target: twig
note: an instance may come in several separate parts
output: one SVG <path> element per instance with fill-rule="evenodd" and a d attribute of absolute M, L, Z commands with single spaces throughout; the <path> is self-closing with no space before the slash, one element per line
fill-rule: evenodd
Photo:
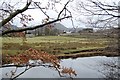
<path fill-rule="evenodd" d="M 35 5 L 38 6 L 38 7 L 47 17 L 49 20 L 49 17 L 42 9 L 37 3 L 38 2 L 34 2 Z"/>
<path fill-rule="evenodd" d="M 61 18 L 60 17 L 60 16 L 64 10 L 66 10 L 66 7 L 71 0 L 69 0 L 65 5 L 58 15 L 57 19 Z M 66 13 L 66 11 L 64 12 Z"/>
<path fill-rule="evenodd" d="M 12 78 L 9 80 L 13 80 L 17 78 L 21 75 L 25 73 L 27 71 L 33 67 L 27 67 L 29 68 L 26 67 L 24 71 Z"/>
<path fill-rule="evenodd" d="M 19 9 L 14 12 L 10 14 L 10 16 L 0 22 L 0 27 L 4 26 L 5 24 L 11 20 L 17 15 L 20 13 L 21 13 L 27 10 L 31 3 L 30 1 L 29 3 L 27 3 L 25 7 L 23 9 Z"/>

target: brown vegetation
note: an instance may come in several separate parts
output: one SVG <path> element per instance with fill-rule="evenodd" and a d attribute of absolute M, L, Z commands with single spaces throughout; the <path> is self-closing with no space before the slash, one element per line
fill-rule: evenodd
<path fill-rule="evenodd" d="M 62 73 L 66 74 L 69 74 L 71 77 L 72 73 L 73 75 L 77 75 L 75 71 L 76 70 L 74 70 L 71 68 L 63 68 L 65 67 L 61 68 L 60 61 L 61 60 L 57 58 L 57 56 L 51 54 L 45 53 L 47 52 L 39 51 L 31 48 L 29 49 L 24 52 L 20 54 L 14 55 L 3 54 L 2 61 L 2 67 L 8 67 L 12 66 L 21 67 L 27 66 L 34 67 L 38 65 L 37 64 L 39 64 L 38 66 L 46 66 L 55 68 L 55 70 L 57 70 L 60 76 L 62 76 L 61 73 L 64 74 Z M 37 60 L 38 60 L 38 61 L 36 65 L 35 63 L 35 65 L 29 63 L 29 60 L 35 60 L 33 61 Z M 10 65 L 10 66 L 8 65 L 14 63 L 13 64 L 15 65 Z M 49 65 L 46 65 L 47 62 Z M 5 65 L 6 63 L 7 65 Z"/>

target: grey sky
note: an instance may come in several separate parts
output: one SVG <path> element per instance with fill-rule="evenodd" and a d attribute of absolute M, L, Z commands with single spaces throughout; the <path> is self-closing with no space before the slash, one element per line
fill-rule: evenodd
<path fill-rule="evenodd" d="M 76 19 L 81 18 L 84 22 L 86 20 L 85 17 L 83 17 L 79 12 L 72 10 L 76 8 L 73 7 L 77 7 L 77 2 L 82 1 L 86 3 L 88 1 L 84 0 L 74 0 L 73 2 L 69 3 L 68 8 L 71 12 L 72 14 L 75 27 L 77 26 L 81 27 L 85 27 L 85 25 L 80 22 L 77 22 Z M 33 9 L 35 10 L 31 9 L 33 10 L 28 10 L 23 13 L 28 14 L 32 15 L 32 16 L 34 19 L 35 20 L 31 22 L 30 21 L 29 26 L 37 25 L 35 24 L 41 24 L 42 19 L 46 18 L 46 16 L 38 9 Z M 0 0 L 0 4 L 1 3 L 4 1 L 8 3 L 12 3 L 11 4 L 16 6 L 16 8 L 21 8 L 25 6 L 25 4 L 26 0 Z M 58 12 L 60 12 L 62 9 L 64 5 L 68 0 L 61 0 L 61 4 L 57 4 L 55 5 Z M 73 27 L 70 19 L 66 19 L 62 21 L 60 22 L 67 27 Z M 52 10 L 48 10 L 46 13 L 52 18 L 56 18 L 58 14 L 57 12 L 56 14 L 56 12 Z M 109 4 L 114 4 L 111 2 L 115 2 L 117 4 L 119 0 L 113 1 L 115 0 L 98 0 Z M 46 6 L 47 1 L 51 1 L 50 0 L 33 0 L 38 2 L 39 1 L 43 4 L 40 5 L 44 7 L 45 6 Z M 21 26 L 19 23 L 19 19 L 18 21 L 17 16 L 14 21 L 14 25 L 15 23 L 16 25 Z M 15 4 L 19 1 L 21 1 L 21 4 L 17 4 L 17 7 Z"/>
<path fill-rule="evenodd" d="M 35 24 L 40 24 L 42 20 L 43 19 L 47 17 L 38 9 L 33 9 L 35 10 L 31 9 L 33 10 L 28 10 L 23 13 L 28 14 L 32 15 L 32 16 L 34 19 L 35 20 L 31 22 L 30 21 L 29 26 L 33 26 L 34 24 L 37 25 Z M 13 5 L 15 5 L 16 8 L 21 8 L 25 6 L 26 0 L 1 0 L 0 3 L 5 2 L 9 3 Z M 76 27 L 77 25 L 77 23 L 74 18 L 77 16 L 73 13 L 75 13 L 71 7 L 73 7 L 74 4 L 75 6 L 75 0 L 74 1 L 68 4 L 68 9 L 72 12 L 73 18 L 73 20 Z M 59 12 L 63 9 L 64 5 L 68 0 L 61 0 L 61 4 L 59 4 L 59 3 L 54 6 L 56 6 L 57 12 L 58 12 Z M 66 19 L 60 22 L 61 23 L 67 27 L 73 27 L 72 23 L 70 19 Z M 58 13 L 56 13 L 56 12 L 52 10 L 48 10 L 46 13 L 52 18 L 57 18 L 58 14 Z M 44 7 L 45 6 L 46 6 L 47 1 L 48 1 L 50 0 L 33 0 L 38 2 L 39 1 L 43 4 L 40 5 Z M 13 18 L 15 19 L 14 22 L 14 24 L 18 26 L 23 26 L 19 23 L 19 19 L 17 17 Z M 21 1 L 20 2 L 22 3 L 19 3 L 16 5 L 17 2 Z"/>

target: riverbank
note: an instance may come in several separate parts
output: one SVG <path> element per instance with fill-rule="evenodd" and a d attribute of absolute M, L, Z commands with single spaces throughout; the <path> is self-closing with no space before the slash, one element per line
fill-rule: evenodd
<path fill-rule="evenodd" d="M 113 49 L 114 50 L 109 50 L 105 48 L 100 48 L 98 49 L 93 49 L 83 50 L 75 52 L 62 54 L 57 55 L 58 58 L 61 59 L 74 58 L 82 57 L 86 57 L 99 56 L 105 56 L 110 57 L 114 57 L 118 56 L 116 57 L 120 56 L 117 50 Z"/>

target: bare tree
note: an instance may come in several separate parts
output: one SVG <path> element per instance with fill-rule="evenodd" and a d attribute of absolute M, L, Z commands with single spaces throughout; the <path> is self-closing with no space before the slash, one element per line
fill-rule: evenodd
<path fill-rule="evenodd" d="M 77 5 L 76 9 L 78 13 L 82 16 L 83 16 L 81 20 L 80 18 L 80 21 L 85 23 L 86 23 L 87 26 L 94 28 L 100 28 L 104 30 L 106 31 L 104 32 L 108 32 L 104 29 L 108 29 L 109 27 L 110 31 L 109 34 L 106 36 L 110 37 L 109 35 L 114 34 L 113 32 L 115 32 L 112 30 L 116 30 L 113 28 L 116 26 L 118 26 L 116 31 L 116 35 L 114 39 L 114 40 L 111 38 L 112 39 L 108 41 L 110 41 L 113 40 L 110 43 L 110 46 L 113 42 L 114 41 L 118 41 L 114 43 L 117 43 L 117 51 L 120 51 L 119 49 L 120 45 L 119 47 L 120 43 L 119 44 L 120 40 L 119 42 L 120 38 L 120 30 L 119 21 L 120 15 L 119 16 L 120 7 L 119 9 L 120 4 L 119 6 L 118 1 L 112 1 L 114 2 L 108 1 L 92 0 L 88 0 L 84 1 L 80 0 L 77 0 Z M 85 18 L 84 21 L 83 21 L 83 17 Z"/>
<path fill-rule="evenodd" d="M 113 23 L 114 24 L 117 22 L 118 18 L 120 18 L 120 16 L 118 14 L 118 13 L 119 8 L 118 3 L 114 2 L 109 3 L 111 2 L 106 3 L 98 0 L 87 0 L 83 2 L 84 1 L 78 0 L 79 2 L 77 4 L 77 10 L 83 15 L 89 17 L 87 16 L 91 17 L 92 20 L 90 20 L 87 22 L 94 24 L 95 26 L 93 27 L 103 27 L 101 26 L 105 27 L 109 27 L 111 24 L 111 27 Z"/>
<path fill-rule="evenodd" d="M 110 41 L 110 43 L 108 44 L 113 45 L 114 43 L 113 39 L 114 40 L 118 42 L 116 43 L 115 41 L 115 46 L 117 43 L 117 46 L 115 47 L 108 48 L 108 51 L 111 51 L 113 55 L 114 54 L 111 50 L 117 51 L 117 54 L 120 55 L 119 52 L 120 54 L 120 20 L 119 22 L 120 16 L 119 14 L 120 10 L 120 4 L 118 4 L 118 1 L 114 1 L 112 2 L 108 1 L 108 2 L 100 0 L 87 0 L 83 2 L 82 0 L 78 0 L 77 4 L 77 8 L 76 9 L 79 14 L 80 12 L 80 15 L 85 16 L 83 17 L 87 19 L 85 21 L 81 20 L 79 20 L 86 23 L 90 26 L 88 27 L 99 28 L 103 28 L 101 29 L 106 28 L 104 29 L 108 28 L 112 28 L 110 30 L 110 34 L 114 34 L 112 33 L 111 33 L 114 28 L 114 26 L 118 26 L 117 28 L 116 35 L 117 33 L 117 38 L 109 38 L 108 36 L 108 41 Z M 116 58 L 114 62 L 114 60 L 109 62 L 103 62 L 102 64 L 104 68 L 103 67 L 103 72 L 101 69 L 100 72 L 106 77 L 104 78 L 108 80 L 112 80 L 114 79 L 118 80 L 120 75 L 119 70 L 120 70 L 119 61 L 119 57 L 117 60 Z"/>

